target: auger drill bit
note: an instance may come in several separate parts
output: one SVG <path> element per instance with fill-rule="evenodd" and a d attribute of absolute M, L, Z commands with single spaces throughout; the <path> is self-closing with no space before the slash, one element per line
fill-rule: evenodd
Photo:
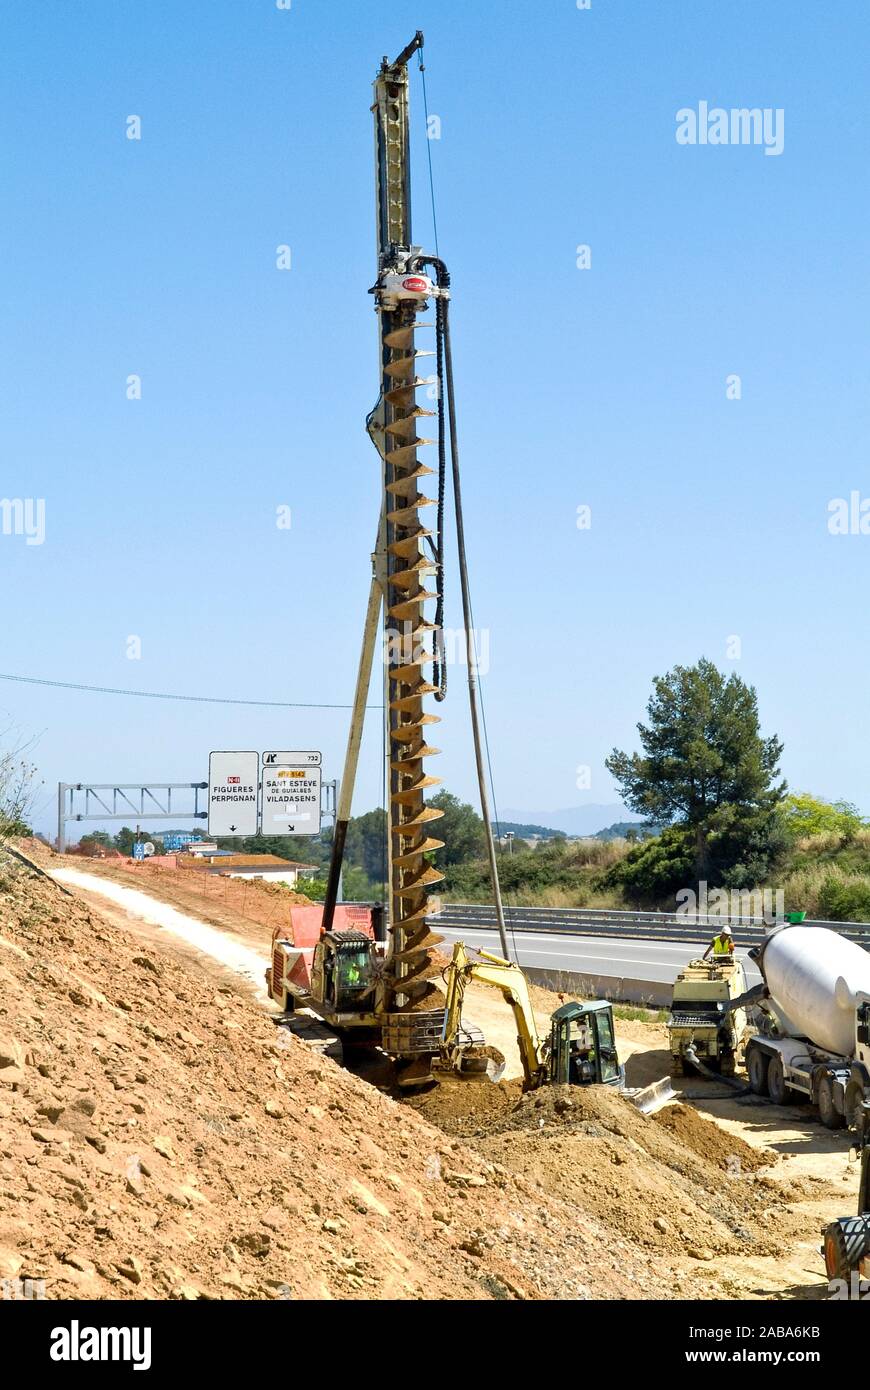
<path fill-rule="evenodd" d="M 434 442 L 425 437 L 425 419 L 435 413 L 417 403 L 417 389 L 431 382 L 418 373 L 420 360 L 434 354 L 417 350 L 418 312 L 440 293 L 431 281 L 414 273 L 414 260 L 421 252 L 412 244 L 409 139 L 408 62 L 424 45 L 420 31 L 394 62 L 384 59 L 374 85 L 378 278 L 374 291 L 380 320 L 381 386 L 377 444 L 383 458 L 385 507 L 384 610 L 387 670 L 386 719 L 389 745 L 390 939 L 381 986 L 380 1007 L 389 1018 L 435 1009 L 444 1001 L 431 980 L 440 972 L 431 952 L 441 939 L 427 925 L 427 917 L 439 907 L 429 892 L 444 878 L 431 859 L 444 843 L 430 832 L 443 813 L 425 802 L 425 794 L 441 780 L 427 773 L 428 760 L 439 751 L 427 743 L 427 733 L 438 717 L 424 709 L 425 699 L 439 689 L 428 676 L 435 625 L 426 618 L 425 604 L 438 601 L 443 581 L 439 566 L 424 553 L 423 542 L 433 537 L 427 515 L 437 502 L 421 490 L 433 470 L 422 462 L 418 451 Z M 388 1030 L 391 1038 L 405 1036 L 404 1025 Z M 420 1054 L 419 1043 L 405 1055 Z"/>
<path fill-rule="evenodd" d="M 441 580 L 437 565 L 423 554 L 422 541 L 431 534 L 422 518 L 435 501 L 419 490 L 420 481 L 434 472 L 419 459 L 418 450 L 435 442 L 418 434 L 419 420 L 432 413 L 417 405 L 416 390 L 429 382 L 417 375 L 417 361 L 425 354 L 415 348 L 416 307 L 412 302 L 383 313 L 383 397 L 385 404 L 385 489 L 387 497 L 387 578 L 386 611 L 388 663 L 390 766 L 389 820 L 392 839 L 391 932 L 393 937 L 384 980 L 388 1012 L 416 1011 L 436 1006 L 440 994 L 431 981 L 440 971 L 431 949 L 443 939 L 428 928 L 427 918 L 437 905 L 430 899 L 430 890 L 444 878 L 429 857 L 444 844 L 428 832 L 443 812 L 424 803 L 424 793 L 441 780 L 428 774 L 426 760 L 440 751 L 426 743 L 426 728 L 441 721 L 424 708 L 424 698 L 436 690 L 426 677 L 426 668 L 434 659 L 427 642 L 435 626 L 425 618 L 425 604 L 437 598 Z M 434 588 L 425 587 L 434 576 Z"/>

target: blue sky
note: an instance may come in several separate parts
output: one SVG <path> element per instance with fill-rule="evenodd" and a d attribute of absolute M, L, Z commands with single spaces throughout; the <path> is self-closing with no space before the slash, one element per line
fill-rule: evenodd
<path fill-rule="evenodd" d="M 829 534 L 828 501 L 870 491 L 867 466 L 868 389 L 866 5 L 719 4 L 549 0 L 425 0 L 401 7 L 376 0 L 297 0 L 284 12 L 270 0 L 98 0 L 76 5 L 7 5 L 0 27 L 8 71 L 0 94 L 4 327 L 0 340 L 2 497 L 45 498 L 45 544 L 0 535 L 5 592 L 1 671 L 99 685 L 256 699 L 344 702 L 351 698 L 379 499 L 377 459 L 362 429 L 377 389 L 370 83 L 382 54 L 395 55 L 418 26 L 425 29 L 430 108 L 443 122 L 432 148 L 441 251 L 450 265 L 465 501 L 477 625 L 488 631 L 489 669 L 483 680 L 498 802 L 537 811 L 616 798 L 602 761 L 613 746 L 633 746 L 653 675 L 705 655 L 757 685 L 764 729 L 782 735 L 789 783 L 870 808 L 866 724 L 870 663 L 866 608 L 870 537 Z M 37 823 L 51 830 L 55 782 L 204 777 L 210 748 L 322 747 L 326 776 L 339 774 L 347 723 L 342 712 L 202 707 L 0 684 L 0 709 L 35 745 L 45 793 Z M 785 149 L 677 145 L 675 113 L 699 104 L 783 109 Z M 473 799 L 474 776 L 461 668 L 452 668 L 439 771 L 450 789 Z M 419 76 L 414 73 L 416 240 L 432 246 Z M 373 714 L 354 810 L 378 803 L 380 738 Z M 458 579 L 450 566 L 446 622 L 459 628 Z M 275 269 L 276 246 L 292 246 L 292 271 Z M 125 399 L 129 374 L 142 376 L 142 400 Z M 577 245 L 592 246 L 591 270 L 576 269 Z M 742 399 L 725 398 L 730 373 L 741 375 Z M 577 530 L 577 506 L 592 507 L 592 529 Z M 292 529 L 275 527 L 279 505 L 292 507 Z M 141 141 L 125 138 L 131 114 L 142 119 Z M 141 638 L 141 660 L 127 659 L 128 636 Z M 579 766 L 591 767 L 591 788 L 577 790 Z"/>

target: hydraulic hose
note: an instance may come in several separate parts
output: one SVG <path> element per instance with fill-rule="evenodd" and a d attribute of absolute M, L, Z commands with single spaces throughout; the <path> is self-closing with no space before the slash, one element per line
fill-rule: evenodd
<path fill-rule="evenodd" d="M 464 528 L 449 315 L 449 296 L 445 294 L 437 298 L 436 322 L 439 342 L 438 350 L 446 393 L 460 582 L 466 643 L 466 657 L 470 712 L 482 817 L 484 825 L 496 916 L 502 951 L 506 961 L 511 959 L 508 944 L 483 757 L 476 666 L 476 655 Z M 415 259 L 414 270 L 428 264 L 434 267 L 438 289 L 449 290 L 450 276 L 446 265 L 439 257 L 428 256 Z M 439 426 L 443 419 L 443 394 L 439 383 Z M 443 530 L 439 535 L 439 550 L 443 556 Z M 441 429 L 439 443 L 439 464 L 441 459 L 440 447 L 445 435 Z M 439 588 L 443 597 L 443 579 Z M 443 490 L 439 486 L 439 502 Z M 443 645 L 441 657 L 443 672 Z"/>

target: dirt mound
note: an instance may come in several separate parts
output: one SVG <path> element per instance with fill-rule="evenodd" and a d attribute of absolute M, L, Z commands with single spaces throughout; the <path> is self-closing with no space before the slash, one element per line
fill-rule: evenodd
<path fill-rule="evenodd" d="M 174 957 L 170 946 L 107 923 L 96 910 L 12 860 L 2 859 L 0 874 L 0 1278 L 43 1279 L 47 1298 L 438 1298 L 445 1299 L 639 1297 L 656 1295 L 661 1279 L 650 1260 L 553 1185 L 551 1192 L 466 1145 L 280 1032 L 244 989 Z"/>
<path fill-rule="evenodd" d="M 754 1152 L 739 1140 L 727 1145 L 733 1152 L 731 1166 L 721 1167 L 719 1145 L 713 1159 L 697 1149 L 704 1121 L 698 1116 L 698 1127 L 682 1125 L 693 1142 L 652 1118 L 644 1117 L 625 1098 L 595 1090 L 576 1103 L 568 1096 L 556 1095 L 537 1104 L 538 1097 L 528 1097 L 511 1113 L 514 1129 L 501 1128 L 475 1143 L 481 1153 L 524 1176 L 536 1175 L 545 1191 L 561 1193 L 638 1245 L 701 1259 L 749 1250 L 770 1253 L 775 1249 L 766 1212 L 786 1206 L 785 1197 L 779 1190 L 761 1189 L 753 1182 Z"/>
<path fill-rule="evenodd" d="M 446 1073 L 440 1075 L 438 1085 L 425 1093 L 407 1098 L 407 1104 L 430 1123 L 448 1133 L 475 1136 L 486 1132 L 488 1125 L 504 1120 L 522 1097 L 521 1082 L 512 1081 L 495 1084 L 473 1076 L 461 1077 Z"/>
<path fill-rule="evenodd" d="M 736 1167 L 744 1172 L 753 1172 L 776 1163 L 776 1157 L 769 1150 L 755 1149 L 737 1136 L 732 1135 L 684 1104 L 671 1104 L 653 1116 L 655 1122 L 675 1136 L 697 1154 L 727 1171 L 734 1171 Z"/>
<path fill-rule="evenodd" d="M 770 1178 L 757 1179 L 757 1171 L 777 1163 L 776 1155 L 754 1149 L 684 1105 L 676 1104 L 648 1118 L 611 1087 L 546 1088 L 522 1096 L 515 1083 L 494 1086 L 484 1081 L 455 1081 L 418 1103 L 426 1117 L 452 1133 L 461 1133 L 482 1156 L 576 1205 L 634 1246 L 703 1262 L 725 1253 L 774 1253 L 787 1220 L 787 1203 L 795 1195 Z"/>

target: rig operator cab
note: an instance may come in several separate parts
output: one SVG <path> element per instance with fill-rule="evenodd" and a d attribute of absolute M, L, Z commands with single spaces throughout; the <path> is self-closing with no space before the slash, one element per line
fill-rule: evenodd
<path fill-rule="evenodd" d="M 369 1012 L 374 1006 L 379 964 L 375 944 L 367 935 L 353 930 L 336 930 L 325 934 L 316 945 L 312 963 L 310 1001 L 330 1014 L 351 1013 L 357 1014 Z"/>

